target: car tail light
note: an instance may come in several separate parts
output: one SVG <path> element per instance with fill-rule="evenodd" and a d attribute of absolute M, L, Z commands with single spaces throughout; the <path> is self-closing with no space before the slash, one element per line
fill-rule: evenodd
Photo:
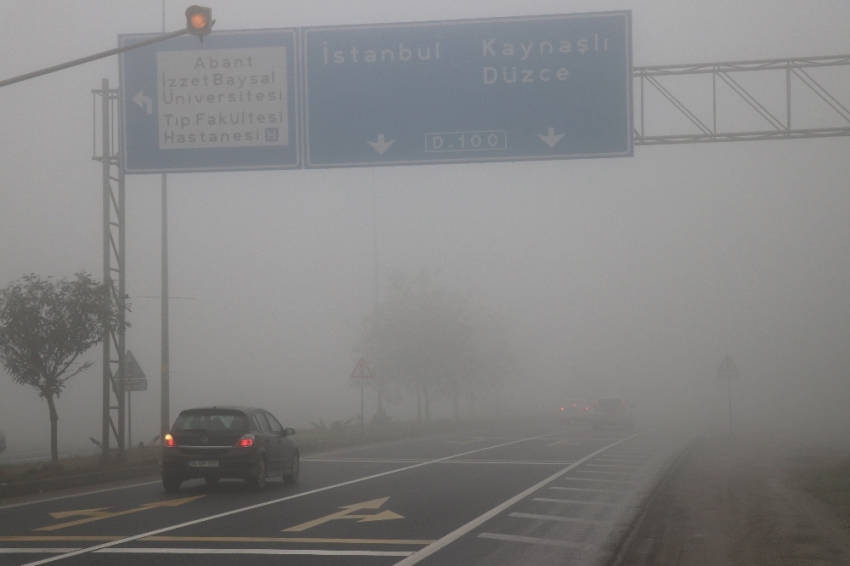
<path fill-rule="evenodd" d="M 169 447 L 175 447 L 176 443 L 173 437 L 170 433 L 168 433 L 163 437 L 163 442 L 164 446 Z"/>
<path fill-rule="evenodd" d="M 585 406 L 584 409 L 585 411 L 589 411 L 589 407 Z"/>
<path fill-rule="evenodd" d="M 245 448 L 253 446 L 255 438 L 253 434 L 245 434 L 237 441 L 234 447 L 239 448 Z"/>
<path fill-rule="evenodd" d="M 563 411 L 566 409 L 563 407 L 561 407 L 560 410 Z"/>

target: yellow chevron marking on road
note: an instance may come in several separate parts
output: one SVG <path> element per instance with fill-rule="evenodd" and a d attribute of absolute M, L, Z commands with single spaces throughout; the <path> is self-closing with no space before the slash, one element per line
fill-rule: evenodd
<path fill-rule="evenodd" d="M 122 511 L 112 512 L 104 511 L 105 508 L 88 509 L 56 512 L 50 514 L 53 518 L 58 519 L 81 516 L 82 519 L 74 520 L 35 529 L 35 531 L 50 531 L 57 530 L 77 525 L 116 517 L 162 507 L 175 507 L 205 496 L 200 495 L 179 499 L 173 499 L 145 504 L 135 508 Z"/>
<path fill-rule="evenodd" d="M 364 502 L 341 507 L 342 511 L 337 512 L 326 516 L 288 528 L 283 530 L 283 532 L 301 532 L 316 526 L 335 520 L 359 519 L 359 522 L 368 522 L 390 520 L 403 519 L 404 517 L 391 511 L 386 510 L 376 514 L 352 514 L 356 511 L 368 509 L 379 509 L 390 497 L 377 499 Z"/>

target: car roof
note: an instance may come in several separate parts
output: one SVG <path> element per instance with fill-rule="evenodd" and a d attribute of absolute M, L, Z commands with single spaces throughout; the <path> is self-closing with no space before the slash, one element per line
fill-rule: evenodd
<path fill-rule="evenodd" d="M 253 407 L 233 405 L 217 405 L 215 406 L 211 406 L 195 407 L 184 409 L 181 413 L 186 411 L 209 410 L 221 409 L 226 410 L 232 410 L 239 411 L 247 413 L 251 413 L 259 411 L 269 412 L 264 409 Z"/>

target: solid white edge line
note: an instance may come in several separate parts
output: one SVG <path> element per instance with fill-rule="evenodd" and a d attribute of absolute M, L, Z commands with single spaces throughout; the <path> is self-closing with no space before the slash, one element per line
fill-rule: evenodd
<path fill-rule="evenodd" d="M 133 484 L 78 493 L 54 497 L 19 503 L 0 506 L 0 511 L 12 508 L 49 502 L 88 495 L 90 495 L 119 490 L 161 483 L 161 480 L 155 480 L 157 481 L 137 483 Z"/>
<path fill-rule="evenodd" d="M 213 548 L 173 548 L 164 547 L 160 548 L 105 548 L 92 553 L 103 554 L 174 554 L 193 555 L 216 554 L 269 555 L 307 555 L 330 556 L 374 556 L 405 557 L 411 555 L 414 551 L 375 551 L 353 550 L 309 550 L 275 549 L 263 548 L 247 549 L 233 548 L 229 549 Z"/>
<path fill-rule="evenodd" d="M 315 489 L 225 512 L 132 536 L 75 551 L 22 565 L 23 566 L 36 566 L 83 554 L 97 551 L 162 533 L 255 509 L 320 492 L 329 490 L 401 472 L 475 453 L 507 446 L 526 441 L 538 439 L 562 433 L 558 431 L 487 447 L 480 448 L 466 452 L 404 467 Z M 586 458 L 578 462 L 583 462 Z"/>
<path fill-rule="evenodd" d="M 650 431 L 645 431 L 628 437 L 597 450 L 513 497 L 434 542 L 407 558 L 399 562 L 394 566 L 410 566 L 417 563 L 441 549 L 521 500 L 592 458 L 605 451 L 618 445 Z"/>

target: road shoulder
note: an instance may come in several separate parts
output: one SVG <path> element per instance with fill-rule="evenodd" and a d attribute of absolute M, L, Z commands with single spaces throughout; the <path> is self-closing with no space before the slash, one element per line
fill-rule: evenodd
<path fill-rule="evenodd" d="M 813 449 L 799 439 L 774 434 L 769 436 L 722 437 L 706 436 L 697 438 L 652 500 L 621 562 L 622 566 L 669 566 L 683 564 L 695 566 L 850 564 L 850 539 L 846 511 L 817 498 L 805 489 L 811 475 L 817 473 L 818 467 L 809 453 Z"/>

